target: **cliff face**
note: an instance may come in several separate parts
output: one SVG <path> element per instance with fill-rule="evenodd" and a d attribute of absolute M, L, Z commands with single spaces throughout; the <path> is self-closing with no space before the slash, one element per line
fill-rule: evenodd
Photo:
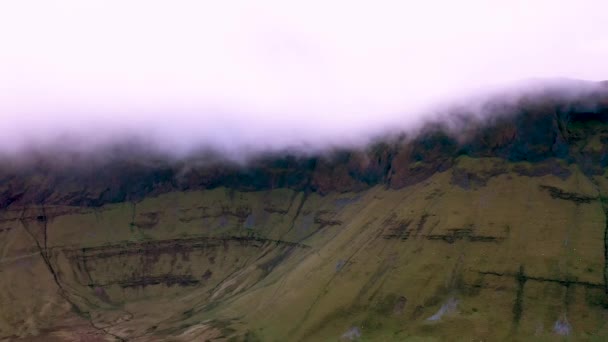
<path fill-rule="evenodd" d="M 536 97 L 523 97 L 516 101 L 502 102 L 498 100 L 486 103 L 485 110 L 490 118 L 477 118 L 464 110 L 449 115 L 462 118 L 456 121 L 461 128 L 448 129 L 446 123 L 439 119 L 426 125 L 417 136 L 389 139 L 360 150 L 336 150 L 325 156 L 303 158 L 296 155 L 259 157 L 246 166 L 217 162 L 207 164 L 204 159 L 192 163 L 181 162 L 173 163 L 163 162 L 144 156 L 124 155 L 111 162 L 94 162 L 85 168 L 77 162 L 55 165 L 48 160 L 36 163 L 25 169 L 0 169 L 0 208 L 26 204 L 59 204 L 81 206 L 100 206 L 105 204 L 136 200 L 173 191 L 198 190 L 225 187 L 243 191 L 256 191 L 283 188 L 321 193 L 359 191 L 378 185 L 399 189 L 416 183 L 450 168 L 459 156 L 500 158 L 510 162 L 552 163 L 551 160 L 562 160 L 567 163 L 580 165 L 587 174 L 601 174 L 608 161 L 605 143 L 608 138 L 604 127 L 608 120 L 608 86 L 602 86 L 578 96 L 563 96 L 559 94 L 543 94 Z"/>
<path fill-rule="evenodd" d="M 48 340 L 264 340 L 403 340 L 407 338 L 466 339 L 551 339 L 563 334 L 581 340 L 608 337 L 604 322 L 608 306 L 608 201 L 608 88 L 599 88 L 593 92 L 565 98 L 558 96 L 525 97 L 515 102 L 490 104 L 488 108 L 495 114 L 491 119 L 477 119 L 463 111 L 459 128 L 446 130 L 446 120 L 430 124 L 418 135 L 387 140 L 359 150 L 345 150 L 318 157 L 278 156 L 259 158 L 246 167 L 229 164 L 185 164 L 122 159 L 96 166 L 54 164 L 47 160 L 22 168 L 3 167 L 0 179 L 0 337 Z"/>

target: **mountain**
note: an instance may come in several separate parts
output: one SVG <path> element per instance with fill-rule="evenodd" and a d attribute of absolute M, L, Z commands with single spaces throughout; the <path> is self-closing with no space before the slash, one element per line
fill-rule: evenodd
<path fill-rule="evenodd" d="M 608 159 L 608 83 L 585 85 L 581 91 L 553 86 L 511 98 L 496 96 L 474 110 L 466 106 L 452 106 L 414 132 L 386 136 L 367 146 L 332 150 L 318 155 L 290 152 L 259 155 L 244 164 L 205 154 L 173 161 L 155 154 L 107 150 L 103 158 L 47 152 L 22 161 L 3 159 L 0 177 L 0 339 L 36 341 L 259 341 L 552 340 L 563 335 L 576 340 L 603 340 L 608 338 Z"/>

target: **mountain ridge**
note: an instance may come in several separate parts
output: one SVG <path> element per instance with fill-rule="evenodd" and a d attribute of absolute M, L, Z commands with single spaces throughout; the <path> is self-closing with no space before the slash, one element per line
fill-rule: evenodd
<path fill-rule="evenodd" d="M 421 181 L 436 172 L 444 171 L 453 164 L 453 159 L 461 155 L 473 157 L 496 157 L 511 161 L 540 162 L 553 158 L 583 165 L 587 172 L 596 173 L 608 164 L 607 151 L 577 151 L 574 145 L 581 134 L 590 134 L 580 125 L 591 120 L 601 124 L 608 123 L 608 88 L 599 86 L 594 91 L 563 99 L 559 91 L 548 98 L 520 98 L 516 103 L 489 101 L 486 107 L 494 113 L 486 118 L 477 118 L 474 114 L 453 112 L 428 122 L 413 137 L 392 135 L 366 147 L 335 149 L 319 155 L 307 156 L 277 152 L 267 155 L 259 155 L 244 165 L 222 160 L 210 153 L 212 164 L 205 164 L 205 157 L 192 156 L 195 160 L 164 160 L 162 156 L 138 152 L 137 145 L 131 153 L 129 147 L 122 148 L 112 161 L 82 159 L 54 164 L 43 159 L 13 170 L 0 170 L 0 181 L 4 185 L 0 192 L 0 208 L 27 203 L 41 203 L 98 206 L 109 203 L 133 200 L 174 190 L 203 189 L 225 186 L 247 191 L 286 187 L 295 189 L 320 192 L 361 190 L 380 184 L 396 189 Z M 78 184 L 85 188 L 80 195 L 73 191 L 61 190 L 71 184 Z M 38 184 L 27 187 L 28 179 L 42 178 Z M 82 170 L 79 164 L 93 164 Z M 455 123 L 458 128 L 449 128 Z M 599 139 L 608 139 L 604 134 Z"/>

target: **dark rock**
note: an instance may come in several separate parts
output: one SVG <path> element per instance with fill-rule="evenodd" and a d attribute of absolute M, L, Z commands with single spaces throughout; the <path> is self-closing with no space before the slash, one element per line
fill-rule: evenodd
<path fill-rule="evenodd" d="M 136 202 L 147 196 L 153 196 L 172 191 L 196 190 L 223 187 L 240 191 L 253 191 L 287 188 L 308 193 L 357 192 L 379 184 L 396 189 L 422 182 L 435 174 L 449 170 L 458 156 L 502 158 L 506 162 L 530 162 L 531 168 L 516 167 L 515 171 L 522 175 L 533 176 L 552 174 L 565 179 L 571 173 L 564 165 L 576 162 L 586 174 L 601 174 L 608 165 L 608 147 L 602 146 L 594 150 L 584 149 L 584 139 L 598 134 L 603 145 L 608 139 L 608 88 L 597 89 L 576 95 L 565 95 L 556 91 L 541 92 L 533 96 L 525 96 L 514 102 L 494 100 L 483 105 L 484 110 L 492 114 L 490 118 L 482 120 L 463 114 L 449 116 L 426 125 L 418 135 L 407 138 L 387 139 L 364 148 L 339 150 L 324 156 L 302 156 L 277 153 L 256 158 L 246 166 L 220 161 L 217 157 L 201 155 L 194 162 L 187 160 L 175 162 L 159 161 L 158 156 L 125 152 L 117 148 L 105 153 L 111 157 L 104 161 L 83 157 L 74 162 L 53 162 L 54 157 L 41 156 L 21 168 L 5 162 L 0 169 L 0 208 L 32 204 L 61 205 L 96 207 L 104 204 L 129 201 Z M 452 183 L 466 189 L 483 186 L 490 178 L 504 172 L 505 168 L 479 173 L 455 168 L 452 174 Z M 452 126 L 457 121 L 463 132 L 450 131 L 445 127 Z"/>
<path fill-rule="evenodd" d="M 567 192 L 555 187 L 544 185 L 540 185 L 540 188 L 549 192 L 550 196 L 555 199 L 559 199 L 566 200 L 574 202 L 578 204 L 587 204 L 598 199 L 597 197 L 593 197 L 585 195 Z"/>

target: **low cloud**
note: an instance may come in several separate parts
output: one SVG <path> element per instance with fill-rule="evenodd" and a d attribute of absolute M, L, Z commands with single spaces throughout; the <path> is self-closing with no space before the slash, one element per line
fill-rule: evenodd
<path fill-rule="evenodd" d="M 308 1 L 297 4 L 276 0 L 246 1 L 72 0 L 40 1 L 24 0 L 0 2 L 0 153 L 21 154 L 27 149 L 49 146 L 81 152 L 134 139 L 161 151 L 182 155 L 202 147 L 234 154 L 298 147 L 313 150 L 329 146 L 359 144 L 386 130 L 405 130 L 417 126 L 434 105 L 461 98 L 471 98 L 506 84 L 532 78 L 608 79 L 608 21 L 604 19 L 608 4 L 601 0 L 559 1 L 546 0 L 491 2 L 478 0 L 409 2 L 403 1 Z"/>

